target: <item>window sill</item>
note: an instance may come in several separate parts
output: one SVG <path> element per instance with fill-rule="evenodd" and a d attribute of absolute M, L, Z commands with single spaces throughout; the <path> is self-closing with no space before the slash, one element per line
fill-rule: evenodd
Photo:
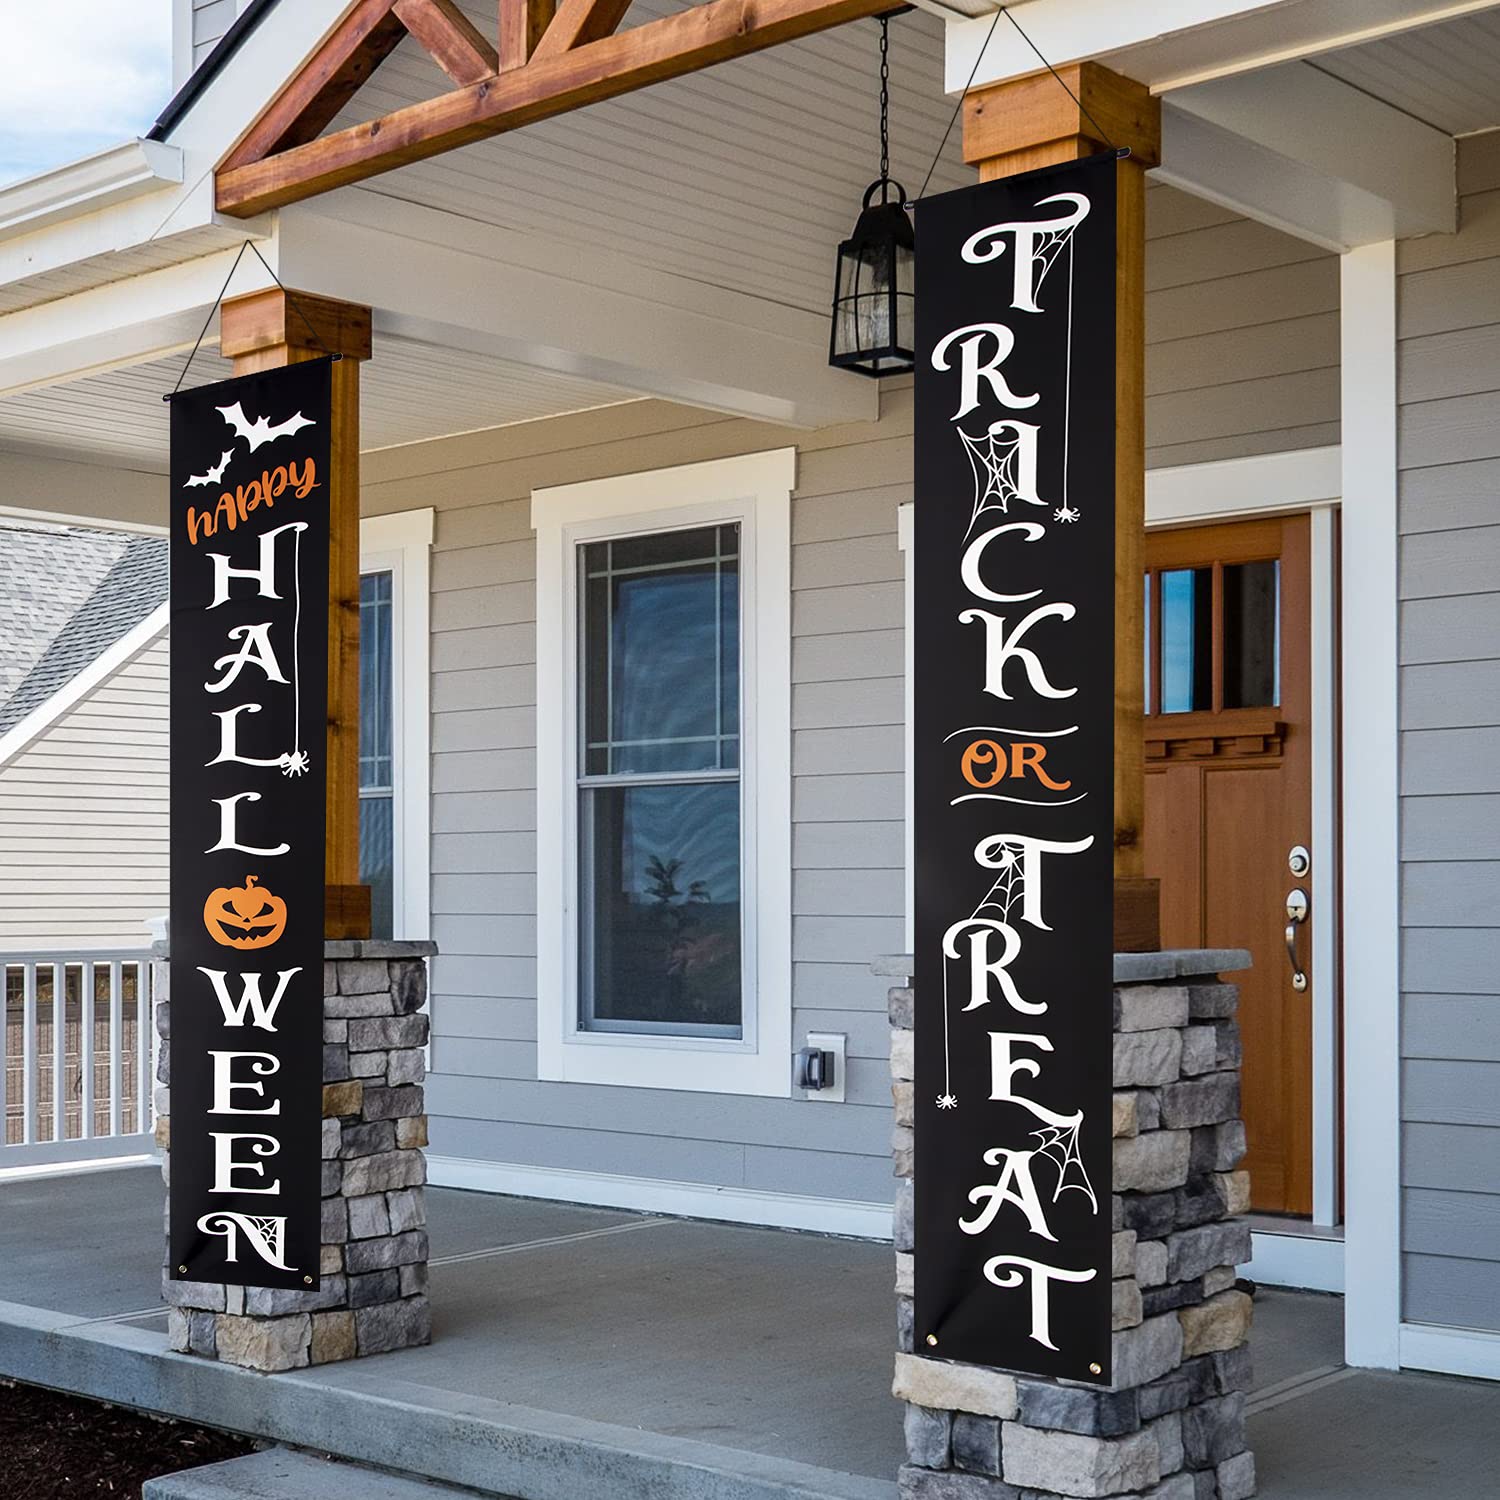
<path fill-rule="evenodd" d="M 791 1098 L 791 1056 L 755 1051 L 742 1042 L 719 1038 L 646 1036 L 626 1033 L 585 1033 L 539 1044 L 538 1075 L 541 1080 L 679 1091 Z"/>

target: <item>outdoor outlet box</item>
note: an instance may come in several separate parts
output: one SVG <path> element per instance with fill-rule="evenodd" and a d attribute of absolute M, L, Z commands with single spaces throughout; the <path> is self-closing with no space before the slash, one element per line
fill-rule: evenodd
<path fill-rule="evenodd" d="M 806 1099 L 827 1102 L 844 1102 L 846 1093 L 846 1064 L 847 1038 L 845 1034 L 807 1033 L 805 1047 L 798 1055 L 797 1083 Z M 803 1081 L 811 1072 L 821 1076 L 822 1087 L 812 1087 Z"/>

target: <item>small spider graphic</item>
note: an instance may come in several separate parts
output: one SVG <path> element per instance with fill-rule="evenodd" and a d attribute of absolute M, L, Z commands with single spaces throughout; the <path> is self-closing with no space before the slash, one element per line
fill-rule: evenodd
<path fill-rule="evenodd" d="M 937 1107 L 941 1110 L 950 1110 L 956 1108 L 958 1103 L 957 1097 L 949 1092 L 937 1098 Z"/>
<path fill-rule="evenodd" d="M 1078 520 L 1080 514 L 1078 510 L 1065 504 L 1054 512 L 1054 520 L 1060 523 L 1072 523 Z"/>
<path fill-rule="evenodd" d="M 299 777 L 307 773 L 310 767 L 310 758 L 307 752 L 300 750 L 284 754 L 280 759 L 279 763 L 283 776 L 294 777 Z"/>

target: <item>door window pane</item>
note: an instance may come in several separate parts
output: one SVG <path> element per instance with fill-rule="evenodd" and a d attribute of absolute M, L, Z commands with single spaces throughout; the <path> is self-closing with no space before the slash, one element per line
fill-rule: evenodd
<path fill-rule="evenodd" d="M 740 814 L 738 781 L 691 784 L 588 787 L 581 796 L 584 887 L 582 1012 L 590 1029 L 741 1035 Z"/>
<path fill-rule="evenodd" d="M 389 571 L 364 574 L 361 579 L 360 614 L 360 882 L 372 888 L 372 937 L 393 937 L 393 758 L 392 745 L 393 707 L 392 640 L 393 580 Z"/>
<path fill-rule="evenodd" d="M 1212 710 L 1212 568 L 1167 570 L 1159 575 L 1161 618 L 1161 710 L 1164 714 Z"/>
<path fill-rule="evenodd" d="M 1224 704 L 1226 708 L 1272 706 L 1280 702 L 1279 659 L 1279 561 L 1271 560 L 1228 565 L 1223 568 L 1224 669 Z"/>

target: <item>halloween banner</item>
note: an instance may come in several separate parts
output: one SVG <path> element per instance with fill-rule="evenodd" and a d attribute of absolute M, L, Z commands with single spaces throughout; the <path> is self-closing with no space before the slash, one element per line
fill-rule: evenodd
<path fill-rule="evenodd" d="M 1110 1380 L 1115 266 L 1115 160 L 1109 156 L 924 199 L 918 207 L 914 637 L 915 883 L 915 1346 L 917 1353 L 1095 1383 Z"/>
<path fill-rule="evenodd" d="M 331 364 L 321 359 L 181 393 L 171 405 L 170 932 L 172 1024 L 169 1276 L 178 1279 L 304 1290 L 319 1284 L 323 950 Z"/>

